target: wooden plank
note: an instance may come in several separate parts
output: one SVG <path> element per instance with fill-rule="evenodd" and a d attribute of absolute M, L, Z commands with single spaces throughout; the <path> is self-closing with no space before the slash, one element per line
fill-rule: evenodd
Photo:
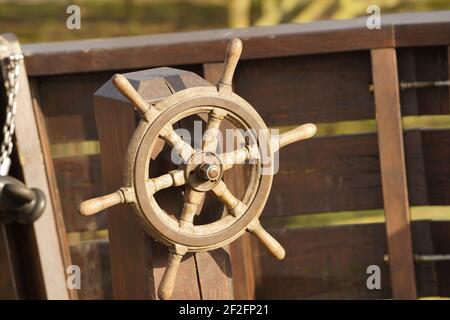
<path fill-rule="evenodd" d="M 51 157 L 48 134 L 47 133 L 45 121 L 39 100 L 38 94 L 36 91 L 36 83 L 32 80 L 30 80 L 30 87 L 32 98 L 33 109 L 35 116 L 39 136 L 41 140 L 42 152 L 44 163 L 45 173 L 47 177 L 48 188 L 50 194 L 51 204 L 53 208 L 55 222 L 57 229 L 60 245 L 60 249 L 65 269 L 72 264 L 70 252 L 66 236 L 66 230 L 65 223 L 62 212 L 61 199 L 58 188 L 55 168 Z M 68 290 L 70 299 L 77 299 L 78 295 L 76 290 Z"/>
<path fill-rule="evenodd" d="M 397 70 L 396 50 L 392 48 L 376 49 L 371 51 L 377 126 L 384 208 L 385 212 L 390 262 L 391 279 L 392 283 L 393 297 L 399 299 L 413 299 L 417 298 L 414 270 L 414 266 L 410 225 L 410 218 L 403 139 L 400 108 L 399 85 Z"/>
<path fill-rule="evenodd" d="M 428 191 L 427 178 L 423 150 L 424 146 L 423 137 L 423 132 L 419 130 L 409 130 L 407 131 L 403 131 L 403 135 L 405 151 L 405 159 L 407 179 L 408 195 L 409 202 L 411 206 L 418 206 L 430 204 L 428 196 Z"/>
<path fill-rule="evenodd" d="M 65 237 L 64 225 L 60 223 L 59 214 L 55 205 L 58 199 L 54 198 L 55 192 L 51 191 L 53 184 L 48 182 L 54 177 L 47 171 L 45 164 L 49 157 L 45 145 L 47 141 L 43 127 L 39 124 L 40 118 L 36 116 L 31 96 L 24 63 L 22 67 L 22 71 L 19 78 L 21 88 L 18 98 L 18 109 L 16 119 L 16 145 L 24 181 L 30 187 L 40 188 L 46 195 L 48 202 L 43 214 L 31 227 L 35 241 L 36 249 L 36 255 L 40 266 L 39 271 L 43 286 L 42 298 L 53 299 L 67 299 L 71 297 L 66 286 L 66 280 L 65 267 L 71 264 L 66 248 L 67 244 Z M 20 52 L 20 46 L 16 38 L 11 34 L 5 34 L 0 37 L 1 42 L 9 45 L 10 52 Z"/>
<path fill-rule="evenodd" d="M 96 90 L 101 87 L 103 83 L 110 79 L 114 72 L 111 70 L 103 72 L 74 74 L 54 76 L 44 76 L 35 78 L 37 84 L 36 89 L 39 94 L 41 103 L 42 111 L 46 119 L 47 127 L 49 138 L 51 144 L 59 143 L 78 142 L 88 140 L 98 140 L 98 136 L 94 116 L 93 96 Z M 200 66 L 192 65 L 185 65 L 181 68 L 185 70 L 201 74 L 202 70 Z"/>
<path fill-rule="evenodd" d="M 415 48 L 416 76 L 416 81 L 444 81 L 449 79 L 449 67 L 446 47 L 442 46 L 440 47 L 423 47 Z M 448 87 L 430 87 L 416 90 L 419 110 L 419 114 L 450 114 L 449 99 L 449 92 Z"/>
<path fill-rule="evenodd" d="M 413 82 L 417 81 L 416 60 L 416 55 L 415 48 L 401 48 L 397 49 L 398 63 L 398 72 L 399 80 L 403 82 Z M 401 112 L 403 116 L 408 114 L 415 115 L 419 115 L 419 110 L 417 94 L 419 90 L 401 90 L 400 94 L 401 108 Z"/>
<path fill-rule="evenodd" d="M 58 172 L 57 181 L 59 188 L 59 193 L 62 200 L 62 210 L 67 231 L 69 232 L 82 231 L 93 231 L 107 228 L 106 218 L 106 214 L 102 213 L 94 216 L 85 217 L 80 215 L 77 209 L 78 205 L 85 199 L 87 199 L 100 196 L 104 194 L 104 190 L 101 173 L 100 155 L 93 156 L 80 156 L 60 158 L 53 160 L 56 172 Z"/>
<path fill-rule="evenodd" d="M 384 258 L 388 251 L 386 240 L 386 229 L 384 223 L 314 228 L 286 229 L 271 229 L 270 231 L 285 246 L 287 255 L 284 261 L 276 261 L 260 244 L 255 241 L 255 245 L 257 254 L 255 258 L 257 277 L 256 298 L 262 299 L 392 299 L 389 264 Z M 412 223 L 415 254 L 448 253 L 448 224 L 442 233 L 432 228 L 436 222 L 424 221 L 417 221 Z M 436 296 L 440 294 L 438 290 L 442 282 L 441 278 L 436 277 L 439 265 L 427 262 L 417 262 L 417 273 L 418 295 L 422 297 Z M 368 265 L 378 265 L 381 270 L 381 290 L 370 290 L 365 286 L 368 277 L 367 270 Z M 436 241 L 435 236 L 440 237 L 441 241 Z M 440 221 L 438 227 L 445 226 Z M 442 249 L 437 250 L 440 245 Z"/>
<path fill-rule="evenodd" d="M 396 50 L 398 54 L 399 72 L 399 78 L 401 82 L 430 81 L 444 81 L 449 79 L 447 49 L 443 46 L 437 47 L 428 47 L 404 48 Z M 429 87 L 425 88 L 401 90 L 401 97 L 402 115 L 450 114 L 449 99 L 449 92 L 448 87 Z"/>
<path fill-rule="evenodd" d="M 151 251 L 151 241 L 141 228 L 133 215 L 132 209 L 128 206 L 116 206 L 107 211 L 108 228 L 111 254 L 111 269 L 114 298 L 119 299 L 149 299 L 155 297 L 154 278 L 151 269 L 152 262 Z M 96 102 L 95 112 L 102 153 L 101 160 L 104 187 L 106 192 L 111 192 L 122 186 L 122 175 L 116 173 L 122 172 L 127 146 L 136 126 L 134 110 L 128 106 L 122 106 L 115 104 L 109 100 L 107 104 L 103 99 L 104 103 Z"/>
<path fill-rule="evenodd" d="M 255 264 L 258 264 L 257 272 L 256 299 L 383 299 L 392 297 L 389 280 L 389 266 L 382 260 L 387 250 L 384 224 L 364 224 L 322 228 L 300 229 L 270 229 L 270 233 L 286 248 L 286 259 L 279 262 L 272 257 L 255 240 L 254 245 L 258 247 Z M 381 269 L 381 290 L 369 290 L 366 285 L 368 275 L 366 271 L 369 265 L 378 265 Z"/>
<path fill-rule="evenodd" d="M 275 174 L 271 193 L 262 216 L 276 216 L 323 212 L 380 208 L 382 204 L 382 197 L 376 134 L 362 134 L 364 135 L 314 138 L 287 146 L 279 153 L 280 160 L 279 171 Z"/>
<path fill-rule="evenodd" d="M 237 93 L 252 104 L 269 126 L 291 125 L 308 122 L 328 122 L 348 120 L 370 119 L 375 117 L 373 97 L 368 86 L 371 82 L 370 55 L 366 50 L 357 52 L 351 52 L 304 56 L 285 58 L 275 58 L 241 62 L 237 68 L 234 88 Z"/>
<path fill-rule="evenodd" d="M 112 285 L 110 259 L 110 253 L 108 239 L 95 239 L 93 240 L 81 241 L 71 244 L 70 247 L 73 263 L 79 266 L 81 270 L 81 289 L 78 291 L 79 299 L 83 300 L 112 299 Z"/>
<path fill-rule="evenodd" d="M 439 281 L 435 263 L 422 261 L 415 259 L 415 276 L 417 287 L 417 295 L 421 297 L 434 297 L 439 296 Z M 432 225 L 432 221 L 423 220 L 421 221 L 413 221 L 411 224 L 413 251 L 414 255 L 431 255 L 435 254 Z"/>
<path fill-rule="evenodd" d="M 195 256 L 198 273 L 198 279 L 201 292 L 201 296 L 202 300 L 220 300 L 233 299 L 234 297 L 233 292 L 232 269 L 229 245 L 224 248 L 221 248 L 207 252 L 196 253 Z"/>
<path fill-rule="evenodd" d="M 395 46 L 398 47 L 426 46 L 443 45 L 448 45 L 450 42 L 450 26 L 448 17 L 446 21 L 428 21 L 425 23 L 419 19 L 414 23 L 403 24 L 398 24 L 394 26 L 395 38 Z M 449 11 L 439 12 L 444 16 Z"/>
<path fill-rule="evenodd" d="M 441 255 L 450 255 L 450 221 L 433 221 L 431 227 L 432 231 L 432 235 L 434 250 L 434 254 Z M 439 288 L 439 296 L 444 297 L 450 297 L 450 275 L 448 271 L 450 268 L 450 261 L 440 261 L 434 263 L 437 275 Z"/>
<path fill-rule="evenodd" d="M 427 130 L 422 133 L 423 146 L 427 185 L 429 204 L 432 205 L 450 205 L 450 195 L 448 191 L 450 188 L 450 169 L 449 165 L 450 161 L 450 130 Z"/>
<path fill-rule="evenodd" d="M 243 236 L 230 244 L 230 249 L 232 264 L 233 276 L 234 296 L 236 300 L 251 300 L 255 299 L 255 285 L 254 262 L 253 258 L 254 252 L 254 247 L 251 240 L 251 235 L 246 232 Z"/>
<path fill-rule="evenodd" d="M 36 91 L 39 95 L 42 111 L 46 120 L 50 143 L 60 143 L 76 141 L 93 140 L 97 140 L 98 136 L 95 124 L 94 111 L 92 97 L 95 91 L 112 76 L 112 72 L 44 77 L 36 78 Z"/>

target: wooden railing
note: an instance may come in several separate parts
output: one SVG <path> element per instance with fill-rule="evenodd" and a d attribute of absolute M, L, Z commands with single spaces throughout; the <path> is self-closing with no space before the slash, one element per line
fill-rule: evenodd
<path fill-rule="evenodd" d="M 105 232 L 107 228 L 105 216 L 84 218 L 77 214 L 76 207 L 81 200 L 101 195 L 103 190 L 92 98 L 95 91 L 115 73 L 161 66 L 173 66 L 195 72 L 211 82 L 216 80 L 228 38 L 236 36 L 244 41 L 243 57 L 235 77 L 234 90 L 253 105 L 269 126 L 282 127 L 307 122 L 327 124 L 345 121 L 375 120 L 377 130 L 344 135 L 336 134 L 319 137 L 286 148 L 280 159 L 280 171 L 275 177 L 271 195 L 262 216 L 268 224 L 275 218 L 283 222 L 273 226 L 272 230 L 287 248 L 287 259 L 282 262 L 273 261 L 253 243 L 251 248 L 242 243 L 234 249 L 235 295 L 239 298 L 294 298 L 414 298 L 418 296 L 448 296 L 450 292 L 448 262 L 414 263 L 414 254 L 449 253 L 449 223 L 423 221 L 410 223 L 410 206 L 450 206 L 450 129 L 403 130 L 401 116 L 446 115 L 450 113 L 449 88 L 444 86 L 400 91 L 398 81 L 433 81 L 449 79 L 450 11 L 443 12 L 382 16 L 381 30 L 367 30 L 365 18 L 343 21 L 332 21 L 235 30 L 223 30 L 43 44 L 23 45 L 27 69 L 34 99 L 45 118 L 62 208 L 74 263 L 81 266 L 84 276 L 80 298 L 111 298 L 110 251 Z M 314 228 L 295 228 L 282 221 L 322 212 L 361 211 L 384 208 L 386 222 Z M 382 290 L 366 289 L 367 267 L 374 264 L 382 269 Z M 389 255 L 389 262 L 384 261 L 384 255 Z"/>

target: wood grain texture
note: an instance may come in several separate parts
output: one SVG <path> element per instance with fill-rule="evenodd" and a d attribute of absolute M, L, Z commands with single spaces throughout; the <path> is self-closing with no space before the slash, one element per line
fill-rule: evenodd
<path fill-rule="evenodd" d="M 210 259 L 202 253 L 197 256 L 188 253 L 182 260 L 182 254 L 176 257 L 167 255 L 168 248 L 153 240 L 138 227 L 134 231 L 139 237 L 130 238 L 130 220 L 124 221 L 124 214 L 130 209 L 122 207 L 122 212 L 116 218 L 117 225 L 112 226 L 111 220 L 115 217 L 108 216 L 112 252 L 112 262 L 113 282 L 115 297 L 120 296 L 130 298 L 138 296 L 147 299 L 156 299 L 155 288 L 162 283 L 167 285 L 162 287 L 168 289 L 160 291 L 159 298 L 167 298 L 174 287 L 172 299 L 191 299 L 232 298 L 230 263 L 228 255 L 213 255 L 214 259 Z M 135 116 L 129 103 L 125 102 L 115 94 L 113 87 L 108 83 L 98 90 L 96 94 L 96 119 L 101 142 L 102 156 L 102 165 L 104 172 L 104 180 L 108 189 L 107 179 L 115 179 L 115 184 L 120 186 L 121 175 L 116 174 L 124 169 L 116 167 L 112 170 L 105 172 L 105 167 L 116 166 L 112 158 L 118 159 L 124 166 L 126 146 L 135 126 Z M 174 72 L 174 69 L 165 68 L 150 71 L 160 76 L 168 76 L 167 81 L 162 83 L 166 89 L 177 91 L 196 84 L 200 86 L 205 85 L 205 81 L 191 74 L 182 73 L 176 79 L 171 77 L 164 72 Z M 128 261 L 127 265 L 131 268 L 136 265 L 141 266 L 138 272 L 144 274 L 136 277 L 136 281 L 126 280 L 128 271 L 120 265 L 119 261 L 114 260 L 121 255 L 120 261 Z M 141 90 L 146 91 L 145 81 L 153 79 L 146 79 L 150 74 L 135 73 L 131 73 L 126 76 L 137 81 L 134 85 Z M 173 197 L 164 196 L 162 192 L 158 198 L 160 205 L 170 207 L 175 202 Z M 176 279 L 173 274 L 165 275 L 167 263 L 169 257 L 171 270 L 179 269 Z M 141 256 L 127 254 L 130 247 L 147 247 L 147 250 L 136 250 Z M 168 160 L 161 157 L 153 161 L 160 164 L 159 169 L 163 171 L 164 165 L 161 163 Z M 128 132 L 128 138 L 116 137 L 124 132 Z M 118 283 L 122 283 L 122 287 L 117 289 Z M 155 152 L 153 159 L 158 155 L 159 151 Z M 154 167 L 151 174 L 157 174 Z M 121 232 L 121 237 L 114 239 Z M 126 285 L 135 287 L 122 288 Z M 138 277 L 146 277 L 146 281 Z M 152 274 L 151 280 L 147 274 Z M 148 261 L 143 265 L 142 260 Z M 199 79 L 196 83 L 193 79 Z M 120 207 L 112 210 L 119 210 Z M 134 220 L 134 217 L 127 217 Z"/>
<path fill-rule="evenodd" d="M 274 176 L 273 187 L 264 211 L 263 216 L 279 216 L 338 211 L 375 209 L 383 207 L 380 170 L 380 161 L 376 134 L 361 134 L 340 136 L 315 138 L 285 147 L 279 155 L 279 170 Z M 419 131 L 408 131 L 404 133 L 409 196 L 412 205 L 424 205 L 434 203 L 433 199 L 428 200 L 428 192 L 426 179 L 431 179 L 430 186 L 444 203 L 450 203 L 444 193 L 445 187 L 449 180 L 446 174 L 447 168 L 443 163 L 450 160 L 450 156 L 443 153 L 437 154 L 438 143 L 433 147 L 428 145 L 428 138 L 422 141 L 422 135 L 426 134 Z M 424 161 L 422 154 L 422 146 L 429 148 L 428 162 L 425 166 L 434 172 L 425 175 Z M 440 142 L 446 140 L 444 131 Z"/>
<path fill-rule="evenodd" d="M 264 299 L 392 299 L 392 293 L 390 278 L 392 271 L 388 262 L 384 261 L 384 256 L 388 253 L 385 224 L 380 223 L 316 228 L 288 229 L 271 229 L 270 231 L 285 245 L 287 252 L 286 260 L 282 262 L 274 260 L 255 240 L 256 253 L 255 257 L 257 286 L 256 298 Z M 412 224 L 414 248 L 416 254 L 448 254 L 450 247 L 448 240 L 448 222 L 417 221 Z M 426 262 L 416 262 L 417 270 L 416 275 L 419 296 L 448 296 L 449 284 L 446 270 L 447 262 L 432 263 Z M 368 290 L 366 284 L 368 276 L 367 271 L 368 265 L 378 265 L 381 269 L 381 290 Z"/>
<path fill-rule="evenodd" d="M 36 82 L 31 79 L 30 82 L 30 87 L 33 104 L 33 110 L 35 115 L 37 127 L 41 141 L 45 169 L 51 202 L 53 208 L 55 223 L 57 230 L 62 258 L 65 268 L 72 265 L 70 251 L 67 239 L 65 223 L 62 210 L 61 200 L 57 183 L 57 176 L 51 155 L 48 135 L 44 116 L 42 112 L 41 104 L 39 99 L 39 95 L 36 89 Z M 69 296 L 70 299 L 74 300 L 78 298 L 78 294 L 76 290 L 68 290 Z"/>
<path fill-rule="evenodd" d="M 431 226 L 433 243 L 434 243 L 434 253 L 446 255 L 450 253 L 449 242 L 450 244 L 450 222 L 446 221 L 434 221 Z M 450 261 L 441 261 L 435 263 L 436 273 L 437 278 L 439 287 L 439 296 L 450 297 L 450 276 L 448 271 L 450 267 Z"/>
<path fill-rule="evenodd" d="M 207 252 L 196 253 L 195 256 L 198 273 L 199 284 L 201 289 L 202 299 L 205 300 L 226 300 L 235 298 L 233 291 L 233 275 L 229 245 L 224 248 L 221 248 Z"/>
<path fill-rule="evenodd" d="M 417 298 L 410 224 L 410 218 L 404 149 L 400 107 L 399 80 L 398 82 L 396 51 L 392 48 L 371 50 L 377 125 L 384 207 L 385 213 L 390 262 L 391 277 L 393 297 L 397 299 L 413 299 Z"/>
<path fill-rule="evenodd" d="M 425 47 L 403 48 L 397 49 L 398 57 L 398 64 L 399 80 L 402 82 L 429 81 L 439 81 L 448 80 L 449 73 L 447 50 L 446 46 L 435 46 L 431 47 Z M 402 115 L 450 114 L 449 97 L 449 92 L 448 87 L 428 87 L 417 89 L 409 89 L 401 91 L 401 105 Z"/>
<path fill-rule="evenodd" d="M 40 265 L 34 274 L 42 279 L 36 281 L 43 284 L 39 298 L 56 299 L 67 299 L 71 297 L 67 289 L 65 267 L 70 264 L 70 258 L 67 254 L 67 245 L 64 226 L 58 216 L 62 213 L 57 210 L 55 192 L 50 190 L 54 185 L 48 181 L 53 181 L 54 177 L 45 166 L 46 162 L 50 158 L 47 147 L 48 142 L 43 126 L 38 122 L 43 119 L 36 116 L 31 95 L 24 63 L 22 63 L 19 77 L 20 89 L 17 99 L 18 108 L 16 116 L 16 128 L 15 132 L 16 142 L 15 146 L 23 179 L 27 186 L 42 189 L 48 201 L 42 216 L 30 227 L 35 242 L 29 246 L 35 246 L 36 253 L 30 256 L 38 259 L 33 265 Z M 8 52 L 20 52 L 20 46 L 16 38 L 11 34 L 2 34 L 0 38 L 1 42 L 8 45 Z"/>
<path fill-rule="evenodd" d="M 150 299 L 155 297 L 154 277 L 152 271 L 152 261 L 151 240 L 142 229 L 136 220 L 131 208 L 127 206 L 117 206 L 109 209 L 107 217 L 111 255 L 111 269 L 114 298 L 119 299 Z M 96 119 L 102 153 L 101 160 L 104 187 L 106 191 L 114 191 L 122 186 L 122 175 L 117 173 L 122 172 L 124 165 L 124 159 L 129 140 L 136 126 L 134 110 L 130 106 L 96 97 L 95 104 Z"/>
<path fill-rule="evenodd" d="M 337 53 L 291 57 L 287 58 L 274 58 L 241 62 L 235 76 L 234 90 L 251 104 L 260 114 L 268 126 L 291 125 L 296 125 L 309 122 L 329 122 L 347 120 L 369 119 L 375 117 L 373 97 L 367 88 L 371 82 L 370 57 L 367 51 Z"/>
<path fill-rule="evenodd" d="M 94 300 L 113 299 L 110 259 L 110 251 L 108 239 L 95 239 L 91 240 L 79 241 L 70 245 L 71 254 L 73 263 L 79 266 L 82 272 L 81 281 L 81 288 L 78 292 L 79 300 Z"/>
<path fill-rule="evenodd" d="M 271 298 L 276 299 L 374 299 L 387 298 L 391 296 L 389 280 L 389 266 L 383 262 L 383 257 L 387 252 L 384 224 L 366 225 L 354 225 L 334 227 L 291 230 L 271 229 L 272 234 L 284 244 L 287 253 L 285 261 L 277 261 L 267 254 L 263 248 L 258 249 L 255 257 L 256 271 L 256 299 L 263 299 Z M 368 290 L 366 285 L 367 275 L 366 270 L 369 265 L 378 265 L 381 269 L 381 290 Z M 259 246 L 255 241 L 254 245 Z"/>
<path fill-rule="evenodd" d="M 88 199 L 100 196 L 104 194 L 102 180 L 100 158 L 99 154 L 92 156 L 76 156 L 60 158 L 53 160 L 56 172 L 58 172 L 57 177 L 57 181 L 62 204 L 62 209 L 66 226 L 67 232 L 86 231 L 93 231 L 107 228 L 106 215 L 101 213 L 92 217 L 83 217 L 77 211 L 77 207 L 84 199 Z"/>
<path fill-rule="evenodd" d="M 428 130 L 423 132 L 422 136 L 423 142 L 424 158 L 426 174 L 427 187 L 429 203 L 433 205 L 448 205 L 450 202 L 450 196 L 448 191 L 450 187 L 450 169 L 448 164 L 450 163 L 450 147 L 448 142 L 450 138 L 450 130 Z"/>

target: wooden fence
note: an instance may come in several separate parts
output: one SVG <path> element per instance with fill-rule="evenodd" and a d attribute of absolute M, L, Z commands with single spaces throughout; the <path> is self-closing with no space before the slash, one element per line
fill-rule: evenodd
<path fill-rule="evenodd" d="M 310 122 L 326 125 L 344 122 L 375 121 L 377 130 L 323 135 L 285 148 L 281 154 L 279 173 L 275 176 L 271 194 L 262 217 L 287 250 L 287 258 L 281 262 L 274 260 L 254 242 L 232 253 L 236 298 L 271 298 L 278 299 L 319 298 L 414 298 L 418 296 L 450 296 L 450 261 L 430 262 L 418 260 L 417 255 L 450 254 L 450 222 L 425 220 L 410 222 L 410 206 L 450 206 L 450 129 L 403 129 L 402 120 L 404 116 L 450 115 L 449 86 L 401 90 L 400 82 L 449 81 L 450 11 L 442 12 L 383 16 L 381 30 L 367 30 L 365 19 L 281 25 L 272 27 L 224 30 L 41 44 L 23 45 L 34 105 L 44 117 L 59 196 L 53 200 L 59 202 L 68 236 L 72 261 L 83 269 L 82 288 L 78 293 L 80 299 L 112 298 L 110 251 L 105 215 L 88 218 L 81 217 L 75 209 L 82 200 L 103 194 L 97 131 L 93 111 L 93 93 L 115 73 L 162 66 L 169 66 L 192 71 L 214 82 L 228 39 L 236 35 L 244 41 L 243 55 L 235 76 L 234 90 L 252 104 L 269 126 L 281 127 Z M 384 208 L 385 222 L 316 227 L 294 227 L 288 222 L 314 214 L 335 212 L 336 217 L 349 211 L 362 215 L 367 210 Z M 382 290 L 369 290 L 366 286 L 368 265 L 380 265 L 382 272 Z"/>

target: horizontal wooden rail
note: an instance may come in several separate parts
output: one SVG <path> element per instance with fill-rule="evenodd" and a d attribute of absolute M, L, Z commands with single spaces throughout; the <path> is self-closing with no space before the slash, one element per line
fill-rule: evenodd
<path fill-rule="evenodd" d="M 227 40 L 233 37 L 243 38 L 245 48 L 242 59 L 251 59 L 361 50 L 374 48 L 427 45 L 447 45 L 450 41 L 450 11 L 387 15 L 382 15 L 382 26 L 380 30 L 367 30 L 365 17 L 350 20 L 330 21 L 322 21 L 305 24 L 287 24 L 262 28 L 258 27 L 233 30 L 229 29 L 156 35 L 74 41 L 24 45 L 23 50 L 26 57 L 26 65 L 30 76 L 76 73 L 96 71 L 144 68 L 167 65 L 179 65 L 221 61 Z"/>

